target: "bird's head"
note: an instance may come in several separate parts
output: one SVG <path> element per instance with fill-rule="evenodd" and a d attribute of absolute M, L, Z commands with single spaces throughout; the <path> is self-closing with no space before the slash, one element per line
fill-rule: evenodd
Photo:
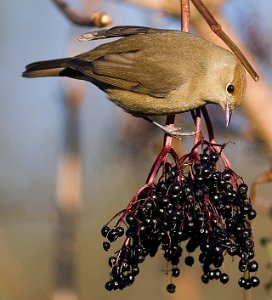
<path fill-rule="evenodd" d="M 222 93 L 220 98 L 218 98 L 218 104 L 222 107 L 225 112 L 225 122 L 227 127 L 230 121 L 232 112 L 240 105 L 244 98 L 246 89 L 246 75 L 244 67 L 242 66 L 240 62 L 236 62 L 233 67 L 227 66 L 221 69 L 220 74 L 220 81 L 221 89 Z"/>

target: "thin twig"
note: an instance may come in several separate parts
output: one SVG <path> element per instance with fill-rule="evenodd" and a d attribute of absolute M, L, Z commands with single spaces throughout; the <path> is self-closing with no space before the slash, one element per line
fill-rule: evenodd
<path fill-rule="evenodd" d="M 62 0 L 52 0 L 69 20 L 75 24 L 78 25 L 82 26 L 95 27 L 104 27 L 111 24 L 112 20 L 109 15 L 103 12 L 96 12 L 89 16 L 85 16 L 78 13 L 67 4 L 66 1 Z"/>
<path fill-rule="evenodd" d="M 196 8 L 208 24 L 213 32 L 219 36 L 233 52 L 238 58 L 244 66 L 248 72 L 255 81 L 259 81 L 259 76 L 255 70 L 253 68 L 247 59 L 238 47 L 229 37 L 222 29 L 221 25 L 217 22 L 213 16 L 201 0 L 191 0 Z"/>

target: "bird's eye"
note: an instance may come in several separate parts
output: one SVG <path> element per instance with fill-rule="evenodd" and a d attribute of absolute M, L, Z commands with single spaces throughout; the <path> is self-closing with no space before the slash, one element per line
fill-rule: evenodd
<path fill-rule="evenodd" d="M 234 85 L 230 84 L 227 86 L 227 92 L 231 94 L 234 93 L 235 89 Z"/>

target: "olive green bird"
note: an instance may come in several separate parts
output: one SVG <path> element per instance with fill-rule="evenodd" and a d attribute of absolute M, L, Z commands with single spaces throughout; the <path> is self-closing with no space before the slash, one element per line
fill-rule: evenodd
<path fill-rule="evenodd" d="M 108 95 L 111 101 L 133 115 L 142 117 L 147 119 L 151 116 L 177 114 L 195 109 L 209 103 L 220 105 L 225 112 L 226 125 L 229 124 L 231 113 L 238 106 L 244 98 L 246 87 L 246 75 L 243 66 L 233 53 L 201 38 L 192 34 L 177 31 L 134 26 L 118 26 L 110 29 L 97 31 L 82 35 L 80 40 L 90 40 L 117 37 L 122 37 L 121 39 L 100 45 L 94 49 L 74 57 L 46 61 L 36 62 L 26 66 L 26 70 L 23 74 L 24 77 L 66 76 L 91 82 Z"/>

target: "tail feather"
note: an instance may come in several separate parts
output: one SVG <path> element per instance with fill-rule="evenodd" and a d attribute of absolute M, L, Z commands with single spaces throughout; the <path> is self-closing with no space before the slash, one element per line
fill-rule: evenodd
<path fill-rule="evenodd" d="M 39 77 L 56 76 L 60 76 L 62 71 L 68 67 L 69 67 L 68 63 L 70 60 L 70 58 L 63 58 L 65 59 L 60 59 L 45 61 L 35 62 L 30 64 L 26 66 L 26 69 L 22 74 L 23 77 L 33 78 L 34 77 Z"/>

